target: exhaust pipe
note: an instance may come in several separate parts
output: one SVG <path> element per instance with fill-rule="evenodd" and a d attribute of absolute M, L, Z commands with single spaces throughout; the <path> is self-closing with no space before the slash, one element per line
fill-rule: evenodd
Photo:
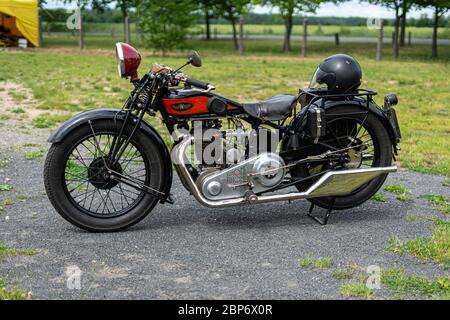
<path fill-rule="evenodd" d="M 182 183 L 185 187 L 196 199 L 201 204 L 207 207 L 214 208 L 220 208 L 248 204 L 265 203 L 269 202 L 282 201 L 298 200 L 329 196 L 343 196 L 348 194 L 382 174 L 396 172 L 397 168 L 396 166 L 361 169 L 355 169 L 329 172 L 325 174 L 307 190 L 304 192 L 297 192 L 259 196 L 253 195 L 250 197 L 244 197 L 222 200 L 211 201 L 204 197 L 193 180 L 186 166 L 188 160 L 185 154 L 187 147 L 193 142 L 194 137 L 190 136 L 186 136 L 182 141 L 173 147 L 171 154 L 172 160 Z"/>

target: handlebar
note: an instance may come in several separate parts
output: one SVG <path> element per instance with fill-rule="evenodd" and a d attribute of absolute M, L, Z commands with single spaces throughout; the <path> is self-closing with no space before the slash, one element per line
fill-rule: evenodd
<path fill-rule="evenodd" d="M 152 68 L 152 73 L 157 74 L 164 74 L 164 78 L 169 80 L 172 85 L 178 85 L 178 82 L 184 82 L 188 86 L 193 86 L 205 90 L 209 91 L 215 89 L 215 87 L 210 85 L 209 83 L 198 80 L 191 78 L 186 77 L 185 75 L 181 73 L 176 71 L 174 73 L 173 69 L 158 64 L 154 64 Z"/>
<path fill-rule="evenodd" d="M 208 83 L 198 80 L 190 78 L 186 78 L 186 79 L 185 83 L 189 86 L 193 86 L 202 89 L 207 90 L 210 88 L 209 83 Z"/>

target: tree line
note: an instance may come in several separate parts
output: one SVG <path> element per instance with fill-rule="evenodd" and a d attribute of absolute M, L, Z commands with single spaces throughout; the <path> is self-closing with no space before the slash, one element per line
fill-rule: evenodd
<path fill-rule="evenodd" d="M 232 24 L 234 49 L 239 50 L 238 31 L 239 18 L 245 17 L 245 23 L 256 23 L 253 21 L 263 21 L 271 16 L 273 23 L 283 24 L 285 28 L 283 46 L 285 52 L 291 51 L 291 38 L 293 26 L 302 22 L 303 17 L 316 12 L 320 5 L 326 2 L 338 3 L 344 1 L 329 0 L 184 0 L 84 0 L 65 0 L 65 3 L 74 3 L 83 9 L 83 21 L 92 21 L 103 18 L 103 22 L 114 19 L 114 23 L 121 20 L 123 24 L 125 42 L 130 42 L 130 16 L 136 21 L 144 36 L 153 47 L 159 49 L 164 53 L 183 45 L 183 42 L 189 34 L 189 28 L 199 23 L 205 24 L 205 36 L 206 40 L 211 40 L 211 24 L 219 22 Z M 407 24 L 412 22 L 424 24 L 424 19 L 408 19 L 408 13 L 414 8 L 432 8 L 433 16 L 426 21 L 426 25 L 433 27 L 432 56 L 437 58 L 437 31 L 439 27 L 446 26 L 449 21 L 443 16 L 450 8 L 450 0 L 360 0 L 385 7 L 395 12 L 395 17 L 392 21 L 386 20 L 384 24 L 392 24 L 394 28 L 394 57 L 398 58 L 400 49 L 405 43 L 405 32 Z M 279 14 L 275 15 L 254 15 L 251 11 L 255 5 L 262 5 L 276 10 Z M 308 24 L 321 23 L 334 23 L 339 20 L 333 21 L 315 17 L 308 17 Z M 352 17 L 354 23 L 362 23 L 362 21 Z M 59 16 L 63 12 L 54 11 L 54 15 Z M 41 6 L 46 3 L 41 0 Z M 91 7 L 95 10 L 86 10 Z"/>
<path fill-rule="evenodd" d="M 122 23 L 122 13 L 119 9 L 112 7 L 107 7 L 102 10 L 91 8 L 85 9 L 83 14 L 84 18 L 84 22 L 91 23 Z M 340 17 L 328 16 L 324 17 L 308 16 L 309 25 L 334 26 L 366 26 L 367 22 L 367 18 L 359 17 Z M 245 14 L 245 20 L 246 24 L 261 25 L 282 25 L 283 21 L 282 16 L 277 13 L 261 13 L 249 12 Z M 42 15 L 42 22 L 49 23 L 65 23 L 67 19 L 67 9 L 63 8 L 44 8 Z M 412 27 L 432 27 L 434 22 L 432 18 L 428 14 L 424 14 L 417 18 L 407 18 L 407 26 Z M 439 22 L 439 27 L 445 27 L 450 28 L 450 15 L 442 17 Z M 215 17 L 210 20 L 211 24 L 227 24 L 228 21 L 220 17 Z M 129 11 L 129 19 L 130 23 L 134 23 L 138 22 L 136 10 Z M 294 25 L 302 25 L 304 17 L 300 15 L 294 15 Z M 393 19 L 385 19 L 384 25 L 394 26 L 395 20 Z M 204 18 L 201 13 L 197 20 L 197 24 L 204 24 Z"/>

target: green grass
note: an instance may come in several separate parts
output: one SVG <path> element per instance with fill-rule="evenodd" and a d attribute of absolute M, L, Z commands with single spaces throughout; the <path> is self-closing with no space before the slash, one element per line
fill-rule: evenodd
<path fill-rule="evenodd" d="M 396 195 L 397 195 L 396 198 L 397 200 L 406 202 L 408 201 L 412 201 L 412 198 L 407 196 L 412 194 L 412 191 L 405 187 L 405 186 L 398 184 L 394 184 L 392 185 L 388 185 L 384 187 L 384 191 L 392 193 Z"/>
<path fill-rule="evenodd" d="M 67 163 L 65 177 L 66 175 L 66 179 L 84 179 L 88 177 L 88 168 L 77 161 L 75 160 L 69 160 Z"/>
<path fill-rule="evenodd" d="M 9 161 L 7 160 L 0 160 L 0 167 L 7 167 L 9 165 Z"/>
<path fill-rule="evenodd" d="M 419 196 L 422 198 L 427 200 L 433 204 L 434 205 L 438 206 L 438 210 L 444 213 L 445 214 L 450 214 L 450 202 L 448 197 L 447 196 L 439 195 L 433 195 L 427 194 L 429 195 L 425 195 Z"/>
<path fill-rule="evenodd" d="M 5 300 L 27 300 L 31 299 L 31 295 L 27 293 L 22 292 L 19 288 L 11 288 L 7 283 L 5 279 L 0 278 L 0 301 Z"/>
<path fill-rule="evenodd" d="M 0 191 L 9 191 L 13 189 L 13 187 L 9 185 L 5 184 L 0 184 Z"/>
<path fill-rule="evenodd" d="M 5 208 L 5 207 L 13 205 L 14 203 L 13 199 L 9 197 L 6 198 L 5 198 L 1 201 L 0 202 L 0 212 L 2 212 Z"/>
<path fill-rule="evenodd" d="M 26 152 L 24 156 L 26 160 L 35 160 L 39 159 L 43 157 L 44 153 L 42 150 L 37 150 L 39 151 L 34 151 Z"/>
<path fill-rule="evenodd" d="M 340 268 L 342 269 L 338 269 L 333 273 L 333 277 L 339 280 L 350 279 L 352 278 L 353 274 L 353 270 L 350 268 Z"/>
<path fill-rule="evenodd" d="M 374 294 L 373 290 L 367 287 L 364 281 L 353 281 L 351 282 L 343 283 L 340 288 L 341 295 L 345 297 L 353 298 L 357 298 L 372 299 Z"/>
<path fill-rule="evenodd" d="M 310 25 L 307 32 L 311 35 L 320 36 L 334 36 L 335 33 L 339 33 L 341 36 L 352 37 L 378 37 L 378 31 L 369 29 L 365 26 L 339 26 L 325 25 L 327 26 Z M 249 24 L 245 26 L 245 32 L 251 35 L 261 35 L 265 34 L 276 35 L 283 35 L 285 28 L 283 25 L 255 25 Z M 406 32 L 412 32 L 413 38 L 431 38 L 432 34 L 432 28 L 426 28 L 408 27 Z M 218 34 L 232 34 L 232 29 L 231 25 L 225 24 L 211 25 L 213 33 L 216 30 Z M 441 28 L 438 34 L 440 38 L 450 38 L 450 28 Z M 293 35 L 303 35 L 303 25 L 295 25 L 293 29 Z M 393 26 L 385 26 L 385 35 L 388 36 L 392 34 L 393 30 Z M 197 28 L 204 28 L 201 26 Z"/>
<path fill-rule="evenodd" d="M 392 193 L 397 195 L 412 194 L 412 191 L 405 187 L 405 186 L 398 184 L 391 184 L 393 185 L 388 185 L 384 187 L 384 191 Z"/>
<path fill-rule="evenodd" d="M 427 200 L 431 202 L 432 204 L 441 206 L 448 205 L 449 203 L 448 197 L 441 195 L 435 195 L 425 194 L 427 195 L 422 195 L 419 197 Z"/>
<path fill-rule="evenodd" d="M 54 115 L 46 113 L 35 118 L 32 121 L 33 126 L 37 128 L 50 128 L 55 126 L 65 121 L 69 118 L 67 115 Z"/>
<path fill-rule="evenodd" d="M 430 279 L 426 277 L 418 276 L 406 276 L 404 270 L 398 268 L 394 268 L 383 271 L 381 279 L 383 285 L 395 294 L 413 296 L 422 295 L 428 298 L 435 299 L 450 299 L 450 278 L 448 275 L 439 277 L 435 279 Z"/>
<path fill-rule="evenodd" d="M 32 250 L 28 249 L 16 249 L 10 248 L 4 245 L 0 244 L 0 259 L 7 257 L 12 257 L 22 255 L 33 255 L 36 253 Z"/>
<path fill-rule="evenodd" d="M 25 113 L 26 112 L 23 108 L 19 107 L 17 108 L 15 108 L 11 110 L 12 113 L 21 114 Z"/>
<path fill-rule="evenodd" d="M 442 184 L 442 185 L 446 187 L 450 187 L 450 179 L 445 180 Z"/>
<path fill-rule="evenodd" d="M 416 239 L 404 241 L 394 238 L 390 240 L 387 250 L 395 254 L 401 255 L 405 255 L 405 254 L 413 256 L 421 260 L 428 261 L 433 261 L 443 265 L 448 268 L 450 268 L 450 224 L 444 220 L 435 220 L 435 228 L 432 233 L 431 237 L 420 237 Z"/>
<path fill-rule="evenodd" d="M 308 34 L 316 36 L 332 36 L 336 33 L 346 37 L 378 37 L 378 31 L 369 29 L 365 26 L 348 26 L 326 25 L 322 26 L 314 25 L 310 25 L 308 29 Z M 120 23 L 85 23 L 84 26 L 86 34 L 93 33 L 107 33 L 118 37 L 122 37 L 123 31 L 123 25 Z M 244 30 L 246 34 L 253 35 L 283 35 L 285 30 L 284 25 L 274 25 L 246 24 Z M 412 33 L 413 38 L 431 38 L 432 34 L 432 28 L 426 27 L 407 27 L 407 31 Z M 213 24 L 211 28 L 212 33 L 232 35 L 232 28 L 230 24 Z M 450 28 L 439 28 L 438 35 L 440 39 L 450 39 Z M 298 36 L 303 34 L 303 25 L 295 25 L 293 29 L 293 35 Z M 190 29 L 194 32 L 204 33 L 205 25 L 199 25 Z M 135 23 L 130 23 L 130 30 L 133 38 L 139 37 L 135 33 L 137 29 Z M 54 23 L 53 31 L 57 26 L 59 30 L 67 30 L 65 23 Z M 385 34 L 388 38 L 393 32 L 393 26 L 385 26 Z M 71 33 L 66 33 L 65 36 L 71 36 Z M 44 30 L 48 30 L 44 25 Z M 44 32 L 44 37 L 48 34 Z"/>
<path fill-rule="evenodd" d="M 401 194 L 403 195 L 399 195 L 395 198 L 398 200 L 404 202 L 409 202 L 414 200 L 410 197 L 405 196 L 407 195 Z"/>
<path fill-rule="evenodd" d="M 407 215 L 406 217 L 406 221 L 410 222 L 414 222 L 419 220 L 422 219 L 418 216 L 414 215 Z"/>
<path fill-rule="evenodd" d="M 314 71 L 321 60 L 332 53 L 340 52 L 354 55 L 363 66 L 363 86 L 379 91 L 379 96 L 375 97 L 376 102 L 382 105 L 383 96 L 394 91 L 399 95 L 398 115 L 403 134 L 402 149 L 398 158 L 402 166 L 421 172 L 440 174 L 450 176 L 450 142 L 448 138 L 450 123 L 450 78 L 446 76 L 450 71 L 450 47 L 439 46 L 441 59 L 430 60 L 430 46 L 414 46 L 402 48 L 401 57 L 398 61 L 393 61 L 390 46 L 385 46 L 386 61 L 375 62 L 375 44 L 343 44 L 339 46 L 310 42 L 310 56 L 306 59 L 299 57 L 300 48 L 298 43 L 293 43 L 293 53 L 285 54 L 281 53 L 282 41 L 247 41 L 247 57 L 236 57 L 231 41 L 208 41 L 190 40 L 185 51 L 176 52 L 167 57 L 156 56 L 138 44 L 143 56 L 140 73 L 144 73 L 154 60 L 175 67 L 184 63 L 187 50 L 198 48 L 204 57 L 204 68 L 198 69 L 188 67 L 183 71 L 190 76 L 210 82 L 217 87 L 217 92 L 235 100 L 246 102 L 264 99 L 279 93 L 295 94 L 299 88 L 307 86 Z M 41 128 L 54 127 L 75 113 L 85 110 L 102 107 L 120 108 L 127 97 L 131 87 L 128 82 L 117 77 L 113 43 L 122 37 L 86 37 L 87 50 L 83 53 L 75 49 L 52 49 L 60 46 L 75 47 L 77 38 L 67 39 L 60 37 L 46 38 L 50 51 L 26 52 L 0 52 L 0 74 L 8 74 L 11 81 L 19 82 L 31 89 L 40 109 L 47 110 L 45 114 L 33 120 L 34 126 Z M 152 123 L 167 140 L 167 132 L 158 119 L 151 119 Z"/>
<path fill-rule="evenodd" d="M 304 259 L 299 260 L 299 267 L 304 268 L 325 269 L 330 268 L 333 264 L 332 259 L 330 258 L 320 258 L 316 259 L 310 258 L 306 258 Z"/>
<path fill-rule="evenodd" d="M 385 196 L 381 193 L 377 192 L 379 193 L 376 193 L 376 194 L 372 196 L 371 200 L 379 202 L 387 202 L 387 200 Z"/>
<path fill-rule="evenodd" d="M 19 92 L 11 92 L 12 97 L 18 102 L 20 102 L 24 101 L 27 97 L 27 95 L 23 93 Z"/>

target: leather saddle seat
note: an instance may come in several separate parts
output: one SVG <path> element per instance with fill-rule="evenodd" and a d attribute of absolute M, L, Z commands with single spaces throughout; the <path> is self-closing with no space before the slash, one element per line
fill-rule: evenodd
<path fill-rule="evenodd" d="M 244 111 L 253 117 L 263 120 L 273 121 L 277 121 L 282 120 L 288 117 L 291 113 L 297 102 L 297 97 L 290 95 L 277 95 L 267 100 L 261 102 L 245 104 L 242 104 Z"/>

